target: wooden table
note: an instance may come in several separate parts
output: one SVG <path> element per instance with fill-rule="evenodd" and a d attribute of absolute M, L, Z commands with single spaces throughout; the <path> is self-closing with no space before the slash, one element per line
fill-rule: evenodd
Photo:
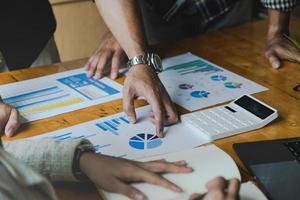
<path fill-rule="evenodd" d="M 164 56 L 171 56 L 189 51 L 229 70 L 265 86 L 270 90 L 255 95 L 256 97 L 278 109 L 280 116 L 277 120 L 265 128 L 216 141 L 215 144 L 232 156 L 238 165 L 244 180 L 249 180 L 251 177 L 233 150 L 232 144 L 240 142 L 293 137 L 300 136 L 300 93 L 293 90 L 296 85 L 300 84 L 300 66 L 289 62 L 284 62 L 284 67 L 277 70 L 271 68 L 263 53 L 267 26 L 267 21 L 263 20 L 250 23 L 237 27 L 227 29 L 217 32 L 205 34 L 190 38 L 171 44 L 164 45 L 157 48 L 160 53 Z M 52 131 L 109 115 L 122 111 L 122 100 L 116 100 L 116 101 L 94 106 L 54 117 L 26 124 L 21 128 L 21 132 L 14 138 L 22 138 Z M 86 59 L 65 63 L 61 63 L 53 65 L 29 69 L 14 71 L 0 74 L 0 84 L 15 82 L 72 69 L 81 66 L 85 63 Z M 67 184 L 60 183 L 55 185 L 60 199 L 100 199 L 94 187 L 89 185 Z M 292 19 L 291 27 L 293 36 L 299 39 L 300 35 L 296 30 L 300 30 L 300 19 Z M 137 106 L 145 105 L 145 102 L 137 102 Z M 116 81 L 122 83 L 124 80 L 124 76 Z M 180 112 L 187 112 L 183 109 L 179 108 Z"/>

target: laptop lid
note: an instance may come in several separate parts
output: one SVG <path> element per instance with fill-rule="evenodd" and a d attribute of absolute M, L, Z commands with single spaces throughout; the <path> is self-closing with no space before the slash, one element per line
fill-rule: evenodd
<path fill-rule="evenodd" d="M 300 150 L 300 137 L 298 138 L 253 142 L 234 144 L 233 147 L 236 152 L 241 160 L 250 172 L 256 179 L 260 187 L 269 199 L 276 200 L 291 200 L 300 199 L 300 165 L 299 159 L 300 151 L 297 153 L 297 148 Z M 295 147 L 291 152 L 289 144 L 293 144 Z M 299 145 L 299 148 L 296 146 Z"/>

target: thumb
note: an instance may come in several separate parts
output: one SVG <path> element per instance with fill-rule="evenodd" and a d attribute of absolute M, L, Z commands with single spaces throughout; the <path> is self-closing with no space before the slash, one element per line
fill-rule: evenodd
<path fill-rule="evenodd" d="M 9 137 L 13 136 L 19 127 L 20 125 L 20 116 L 17 110 L 13 109 L 12 108 L 10 115 L 10 116 L 7 123 L 5 127 L 5 134 L 8 138 Z"/>

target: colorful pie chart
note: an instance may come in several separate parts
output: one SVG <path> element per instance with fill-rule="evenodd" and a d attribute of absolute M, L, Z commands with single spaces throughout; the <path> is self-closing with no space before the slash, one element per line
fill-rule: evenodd
<path fill-rule="evenodd" d="M 132 148 L 140 150 L 149 149 L 153 149 L 158 147 L 162 144 L 162 140 L 155 135 L 152 134 L 140 133 L 129 139 L 129 144 Z"/>
<path fill-rule="evenodd" d="M 242 84 L 241 83 L 233 82 L 228 82 L 224 83 L 224 85 L 227 89 L 228 88 L 234 89 L 241 88 Z"/>

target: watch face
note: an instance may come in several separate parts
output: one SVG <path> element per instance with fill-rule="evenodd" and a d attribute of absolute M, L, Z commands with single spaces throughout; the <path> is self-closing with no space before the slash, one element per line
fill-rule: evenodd
<path fill-rule="evenodd" d="M 162 72 L 163 71 L 162 64 L 161 60 L 159 56 L 155 54 L 153 54 L 152 58 L 152 62 L 155 68 L 158 72 Z"/>

